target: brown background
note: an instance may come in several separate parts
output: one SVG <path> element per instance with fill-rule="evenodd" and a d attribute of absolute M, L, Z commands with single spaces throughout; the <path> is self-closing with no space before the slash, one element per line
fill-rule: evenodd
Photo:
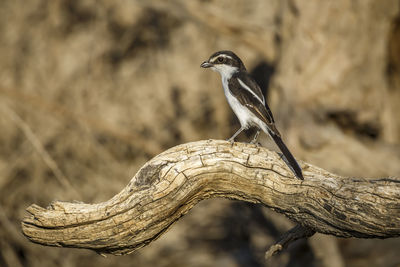
<path fill-rule="evenodd" d="M 341 175 L 369 177 L 400 176 L 400 1 L 390 0 L 338 1 L 297 0 L 241 1 L 237 0 L 207 1 L 130 1 L 6 0 L 0 3 L 0 266 L 264 266 L 263 253 L 279 236 L 293 225 L 290 221 L 260 206 L 225 200 L 209 200 L 201 203 L 156 242 L 128 256 L 104 258 L 90 251 L 44 247 L 29 243 L 20 232 L 20 222 L 27 206 L 33 203 L 46 206 L 54 199 L 68 201 L 76 200 L 91 203 L 105 201 L 122 189 L 142 164 L 153 156 L 174 145 L 202 139 L 227 139 L 240 127 L 224 98 L 219 75 L 199 67 L 200 63 L 217 50 L 227 49 L 235 51 L 243 60 L 264 91 L 284 139 L 296 157 Z M 400 239 L 377 240 L 342 239 L 315 234 L 310 240 L 297 242 L 287 251 L 269 261 L 268 266 L 400 266 Z M 264 134 L 260 143 L 273 147 Z M 238 138 L 243 141 L 250 139 L 250 131 Z"/>

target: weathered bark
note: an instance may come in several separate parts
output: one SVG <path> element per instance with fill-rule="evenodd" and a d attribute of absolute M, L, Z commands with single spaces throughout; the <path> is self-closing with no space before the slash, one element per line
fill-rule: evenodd
<path fill-rule="evenodd" d="M 172 148 L 160 154 L 145 164 L 121 192 L 108 201 L 97 204 L 74 203 L 55 201 L 46 209 L 33 204 L 26 210 L 31 214 L 22 221 L 22 231 L 30 241 L 44 245 L 93 249 L 100 253 L 127 254 L 150 243 L 159 237 L 176 221 L 185 214 L 199 201 L 213 197 L 221 197 L 259 203 L 285 215 L 292 220 L 300 224 L 302 229 L 309 229 L 306 236 L 312 235 L 313 231 L 342 237 L 377 238 L 386 238 L 400 236 L 400 178 L 362 179 L 341 177 L 309 164 L 301 162 L 305 180 L 296 179 L 277 153 L 251 144 L 236 143 L 232 145 L 225 141 L 210 140 L 184 144 Z"/>

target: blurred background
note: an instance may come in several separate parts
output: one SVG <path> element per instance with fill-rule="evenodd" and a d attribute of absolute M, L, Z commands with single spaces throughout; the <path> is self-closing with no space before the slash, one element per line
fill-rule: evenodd
<path fill-rule="evenodd" d="M 400 176 L 400 0 L 364 1 L 271 0 L 265 1 L 213 0 L 129 1 L 83 0 L 79 1 L 57 0 L 2 0 L 0 7 L 0 266 L 285 266 L 400 266 L 400 239 L 375 240 L 343 239 L 318 234 L 307 240 L 298 241 L 283 253 L 264 263 L 264 251 L 294 224 L 290 220 L 259 205 L 219 199 L 206 200 L 198 205 L 157 241 L 130 255 L 104 258 L 91 251 L 45 247 L 30 243 L 20 232 L 20 222 L 32 202 L 45 207 L 53 200 L 80 201 L 94 203 L 105 201 L 120 191 L 143 164 L 158 153 L 178 144 L 205 139 L 228 139 L 240 126 L 225 100 L 219 75 L 198 66 L 214 52 L 227 49 L 236 52 L 242 59 L 263 90 L 285 141 L 296 157 L 340 175 L 364 177 Z M 252 131 L 240 135 L 239 141 L 249 140 Z M 272 145 L 263 134 L 260 142 L 267 147 Z"/>

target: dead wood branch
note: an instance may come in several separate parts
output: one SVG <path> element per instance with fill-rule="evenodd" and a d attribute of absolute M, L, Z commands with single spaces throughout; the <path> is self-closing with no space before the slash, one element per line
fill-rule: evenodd
<path fill-rule="evenodd" d="M 268 250 L 265 255 L 265 257 L 267 260 L 284 249 L 285 248 L 291 243 L 295 241 L 303 238 L 307 238 L 313 235 L 314 235 L 315 231 L 307 227 L 304 227 L 300 225 L 297 225 L 282 236 L 280 240 L 274 245 L 271 246 Z"/>
<path fill-rule="evenodd" d="M 304 182 L 295 178 L 277 153 L 250 144 L 236 143 L 232 145 L 225 141 L 210 140 L 184 144 L 172 148 L 160 154 L 145 164 L 121 192 L 108 201 L 97 204 L 54 202 L 46 209 L 33 204 L 26 210 L 31 214 L 22 221 L 22 231 L 30 241 L 44 245 L 93 249 L 100 253 L 108 253 L 117 255 L 130 253 L 150 243 L 159 237 L 175 222 L 201 200 L 214 197 L 222 197 L 262 204 L 285 215 L 299 224 L 301 229 L 308 229 L 304 237 L 316 232 L 343 237 L 376 238 L 400 237 L 400 178 L 362 179 L 341 177 L 306 163 L 301 163 L 305 178 Z"/>

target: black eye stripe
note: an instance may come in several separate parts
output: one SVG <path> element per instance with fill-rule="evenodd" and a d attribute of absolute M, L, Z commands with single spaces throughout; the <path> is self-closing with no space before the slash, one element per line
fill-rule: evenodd
<path fill-rule="evenodd" d="M 230 65 L 234 64 L 234 60 L 229 56 L 221 55 L 217 56 L 215 56 L 209 59 L 209 61 L 215 64 L 226 64 Z"/>

